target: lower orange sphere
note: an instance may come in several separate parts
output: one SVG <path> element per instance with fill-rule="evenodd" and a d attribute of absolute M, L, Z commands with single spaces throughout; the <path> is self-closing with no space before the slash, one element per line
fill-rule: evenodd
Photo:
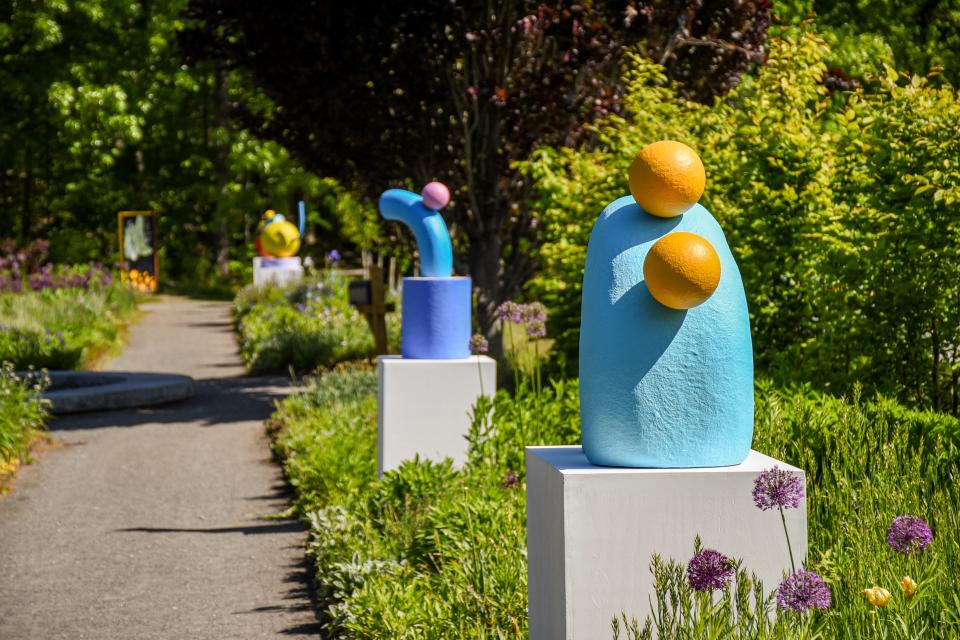
<path fill-rule="evenodd" d="M 686 310 L 700 305 L 711 296 L 719 284 L 721 273 L 720 259 L 716 251 L 708 241 L 700 236 L 689 232 L 675 232 L 667 235 L 655 242 L 648 253 L 643 266 L 645 282 L 652 296 L 663 305 L 676 310 Z"/>

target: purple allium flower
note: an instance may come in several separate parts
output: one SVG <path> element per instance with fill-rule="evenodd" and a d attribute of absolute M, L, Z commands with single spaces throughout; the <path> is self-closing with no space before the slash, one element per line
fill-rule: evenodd
<path fill-rule="evenodd" d="M 754 481 L 753 497 L 755 505 L 762 510 L 767 510 L 775 508 L 799 508 L 805 494 L 803 479 L 800 475 L 774 466 L 773 468 L 762 471 Z"/>
<path fill-rule="evenodd" d="M 910 515 L 902 515 L 895 517 L 887 533 L 887 543 L 895 550 L 901 553 L 911 553 L 923 551 L 932 541 L 932 532 L 925 520 L 919 517 Z"/>
<path fill-rule="evenodd" d="M 546 326 L 544 322 L 535 320 L 527 323 L 526 328 L 527 336 L 531 338 L 544 338 L 546 335 Z"/>
<path fill-rule="evenodd" d="M 523 321 L 521 306 L 512 301 L 506 301 L 497 307 L 496 312 L 498 319 L 502 322 L 511 321 L 509 322 L 519 323 Z"/>
<path fill-rule="evenodd" d="M 545 323 L 547 319 L 547 308 L 541 302 L 532 302 L 521 306 L 520 310 L 522 321 L 526 323 L 532 323 L 534 322 Z"/>
<path fill-rule="evenodd" d="M 472 354 L 484 354 L 488 352 L 489 346 L 487 339 L 481 334 L 474 334 L 469 341 L 469 348 Z"/>
<path fill-rule="evenodd" d="M 815 571 L 801 570 L 790 575 L 781 582 L 777 592 L 777 603 L 780 610 L 804 613 L 814 607 L 821 609 L 826 609 L 832 604 L 832 594 L 826 583 Z"/>
<path fill-rule="evenodd" d="M 726 588 L 734 573 L 735 565 L 731 559 L 719 552 L 709 549 L 704 549 L 693 556 L 687 567 L 687 576 L 692 589 L 699 591 L 707 591 Z"/>
<path fill-rule="evenodd" d="M 326 261 L 332 264 L 338 263 L 341 259 L 341 255 L 335 248 L 326 255 Z"/>

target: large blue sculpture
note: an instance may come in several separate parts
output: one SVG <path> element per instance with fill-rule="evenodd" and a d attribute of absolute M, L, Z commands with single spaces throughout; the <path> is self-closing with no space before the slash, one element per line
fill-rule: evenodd
<path fill-rule="evenodd" d="M 748 455 L 753 434 L 753 361 L 748 312 L 741 277 L 719 224 L 705 208 L 695 203 L 702 191 L 702 167 L 692 150 L 678 143 L 657 143 L 643 150 L 631 171 L 631 196 L 622 197 L 606 207 L 593 227 L 588 248 L 583 285 L 580 360 L 582 442 L 586 456 L 595 465 L 626 467 L 708 467 L 740 464 Z"/>
<path fill-rule="evenodd" d="M 401 342 L 401 353 L 405 358 L 420 359 L 460 359 L 470 356 L 469 343 L 471 327 L 471 278 L 452 276 L 452 248 L 448 229 L 439 211 L 449 202 L 449 192 L 443 184 L 435 182 L 427 185 L 421 195 L 399 189 L 391 189 L 381 194 L 378 208 L 385 219 L 400 221 L 411 229 L 417 242 L 422 277 L 403 279 Z"/>

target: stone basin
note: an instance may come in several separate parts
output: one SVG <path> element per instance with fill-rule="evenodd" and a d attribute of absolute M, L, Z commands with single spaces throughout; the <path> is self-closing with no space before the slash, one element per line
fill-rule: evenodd
<path fill-rule="evenodd" d="M 50 404 L 50 412 L 57 414 L 145 407 L 186 399 L 194 395 L 194 381 L 191 377 L 177 374 L 130 372 L 68 371 L 49 371 L 51 385 L 42 395 Z"/>

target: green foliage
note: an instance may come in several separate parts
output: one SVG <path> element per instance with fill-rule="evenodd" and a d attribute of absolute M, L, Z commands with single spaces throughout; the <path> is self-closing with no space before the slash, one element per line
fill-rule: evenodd
<path fill-rule="evenodd" d="M 159 211 L 162 279 L 176 282 L 182 290 L 199 290 L 223 281 L 228 274 L 241 279 L 253 253 L 251 233 L 265 208 L 289 214 L 301 197 L 306 201 L 310 222 L 304 254 L 323 253 L 342 242 L 373 241 L 355 228 L 371 216 L 372 206 L 336 195 L 344 190 L 333 180 L 323 180 L 292 160 L 282 144 L 265 141 L 235 124 L 236 104 L 242 100 L 251 111 L 266 112 L 275 107 L 247 81 L 244 75 L 217 61 L 188 66 L 178 43 L 186 24 L 181 15 L 186 0 L 140 3 L 115 0 L 86 0 L 80 3 L 53 1 L 10 4 L 0 15 L 0 162 L 0 200 L 4 207 L 5 235 L 49 238 L 55 262 L 105 261 L 116 254 L 116 212 L 123 210 Z"/>
<path fill-rule="evenodd" d="M 891 52 L 898 66 L 917 74 L 926 74 L 932 67 L 943 66 L 947 80 L 956 85 L 960 79 L 960 18 L 960 2 L 956 0 L 935 0 L 923 2 L 901 2 L 897 0 L 862 0 L 838 2 L 834 0 L 789 0 L 792 10 L 791 15 L 783 16 L 796 21 L 803 18 L 812 10 L 816 12 L 816 24 L 826 32 L 835 32 L 843 42 L 838 43 L 845 54 L 836 60 L 835 65 L 854 75 L 876 64 L 869 61 L 865 54 L 885 48 Z M 863 65 L 843 66 L 850 56 L 856 56 Z"/>
<path fill-rule="evenodd" d="M 75 369 L 80 365 L 82 349 L 67 347 L 66 340 L 62 335 L 47 330 L 41 331 L 0 326 L 0 361 L 11 364 L 15 370 L 23 370 L 32 367 L 39 369 Z"/>
<path fill-rule="evenodd" d="M 845 393 L 856 382 L 922 406 L 958 411 L 960 320 L 960 231 L 956 214 L 959 143 L 952 133 L 960 124 L 960 100 L 952 88 L 933 88 L 923 78 L 904 79 L 886 66 L 883 79 L 853 93 L 829 95 L 823 81 L 829 49 L 821 38 L 809 30 L 771 41 L 767 66 L 755 77 L 746 79 L 727 97 L 709 108 L 680 100 L 660 69 L 637 55 L 628 82 L 625 118 L 610 118 L 600 129 L 601 146 L 593 151 L 543 149 L 524 169 L 536 182 L 544 246 L 540 253 L 542 270 L 530 285 L 530 293 L 548 304 L 559 350 L 576 357 L 582 268 L 591 226 L 604 205 L 627 192 L 627 166 L 641 146 L 665 138 L 679 139 L 697 149 L 708 172 L 703 203 L 719 220 L 740 266 L 748 296 L 757 365 L 779 380 L 816 381 L 823 388 Z"/>
<path fill-rule="evenodd" d="M 307 371 L 320 367 L 330 367 L 340 362 L 376 355 L 372 334 L 361 314 L 347 303 L 347 280 L 331 271 L 322 280 L 288 289 L 273 287 L 247 287 L 239 292 L 234 302 L 234 316 L 240 336 L 241 354 L 247 366 L 254 371 L 284 370 L 290 367 L 299 371 Z M 387 317 L 388 335 L 392 344 L 399 343 L 397 313 Z"/>
<path fill-rule="evenodd" d="M 524 382 L 513 397 L 502 391 L 476 409 L 467 464 L 460 472 L 445 464 L 411 461 L 377 479 L 375 472 L 376 405 L 374 372 L 348 368 L 325 374 L 281 404 L 274 424 L 275 448 L 297 490 L 296 509 L 312 527 L 308 550 L 316 565 L 319 614 L 331 638 L 526 638 L 526 580 L 524 474 L 523 451 L 525 445 L 576 443 L 579 439 L 577 381 L 556 382 L 537 394 Z M 688 558 L 666 559 L 654 566 L 662 598 L 701 613 L 696 616 L 669 616 L 654 603 L 652 626 L 673 629 L 677 638 L 915 638 L 953 638 L 960 630 L 951 578 L 960 572 L 960 524 L 956 512 L 960 420 L 941 414 L 910 410 L 889 399 L 839 399 L 804 388 L 784 392 L 763 381 L 757 388 L 757 422 L 754 447 L 807 470 L 810 547 L 807 564 L 826 578 L 833 592 L 834 607 L 807 620 L 784 616 L 782 622 L 768 624 L 754 611 L 748 620 L 731 612 L 744 612 L 750 566 L 741 567 L 741 586 L 729 595 L 733 606 L 697 600 L 686 585 L 682 568 Z M 893 517 L 907 512 L 927 518 L 934 531 L 934 544 L 918 557 L 901 556 L 888 547 L 884 536 Z M 876 613 L 861 591 L 876 584 L 895 592 L 894 603 Z M 905 574 L 920 582 L 920 593 L 907 602 L 896 585 Z M 631 617 L 647 618 L 648 611 L 626 612 L 625 637 L 642 637 L 643 623 L 629 631 Z M 770 593 L 777 585 L 764 585 L 763 606 L 771 608 Z"/>
<path fill-rule="evenodd" d="M 10 362 L 19 371 L 27 368 L 72 369 L 93 365 L 100 357 L 119 347 L 125 326 L 136 310 L 134 294 L 117 283 L 102 287 L 51 289 L 0 294 L 0 362 Z"/>
<path fill-rule="evenodd" d="M 35 436 L 43 430 L 47 414 L 45 406 L 36 394 L 45 387 L 45 381 L 42 376 L 33 375 L 18 377 L 9 363 L 5 363 L 0 368 L 0 477 L 14 469 L 19 462 L 29 461 L 29 446 Z"/>

